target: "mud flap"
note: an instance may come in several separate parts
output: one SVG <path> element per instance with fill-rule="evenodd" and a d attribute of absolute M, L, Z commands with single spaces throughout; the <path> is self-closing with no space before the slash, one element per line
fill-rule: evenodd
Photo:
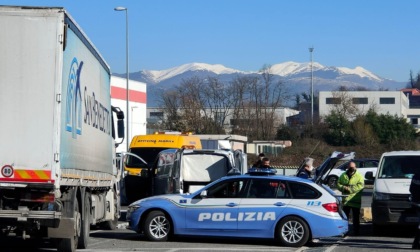
<path fill-rule="evenodd" d="M 53 238 L 70 238 L 74 237 L 76 233 L 75 230 L 75 223 L 74 218 L 62 218 L 58 227 L 56 228 L 48 228 L 48 237 Z"/>
<path fill-rule="evenodd" d="M 71 238 L 75 237 L 76 233 L 76 224 L 74 214 L 75 216 L 74 207 L 74 202 L 77 201 L 76 194 L 77 188 L 73 188 L 64 193 L 63 194 L 61 199 L 64 204 L 62 211 L 62 216 L 58 228 L 48 228 L 48 237 L 53 238 Z"/>

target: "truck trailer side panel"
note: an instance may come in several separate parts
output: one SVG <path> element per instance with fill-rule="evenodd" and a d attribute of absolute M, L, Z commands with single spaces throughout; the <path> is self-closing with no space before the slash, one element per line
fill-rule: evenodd
<path fill-rule="evenodd" d="M 2 141 L 0 155 L 0 168 L 6 165 L 12 165 L 15 170 L 11 173 L 5 169 L 0 174 L 0 181 L 14 179 L 18 181 L 41 182 L 45 181 L 56 180 L 54 154 L 58 152 L 58 122 L 56 118 L 58 110 L 56 96 L 61 78 L 60 62 L 61 46 L 58 40 L 63 28 L 57 24 L 62 23 L 62 15 L 58 15 L 55 11 L 35 11 L 29 16 L 25 13 L 8 9 L 0 13 L 0 106 L 2 110 L 0 120 L 0 137 Z M 33 173 L 23 172 L 31 169 Z"/>
<path fill-rule="evenodd" d="M 66 32 L 66 43 L 63 60 L 63 65 L 61 115 L 61 126 L 60 160 L 62 169 L 76 169 L 88 171 L 102 172 L 112 174 L 113 171 L 111 125 L 110 82 L 110 72 L 100 62 L 87 45 L 76 26 L 72 22 L 68 22 L 68 28 Z"/>

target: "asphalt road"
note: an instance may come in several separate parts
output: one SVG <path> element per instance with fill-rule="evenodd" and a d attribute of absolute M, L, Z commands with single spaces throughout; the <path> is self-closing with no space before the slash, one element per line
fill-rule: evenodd
<path fill-rule="evenodd" d="M 142 235 L 126 229 L 125 214 L 126 205 L 122 213 L 119 229 L 113 231 L 97 229 L 91 229 L 89 248 L 81 251 L 86 252 L 106 251 L 111 252 L 140 251 L 174 252 L 195 251 L 205 252 L 208 251 L 247 251 L 251 252 L 268 251 L 294 251 L 298 252 L 305 251 L 313 252 L 324 251 L 332 252 L 363 251 L 369 252 L 378 251 L 402 251 L 411 250 L 411 244 L 413 240 L 414 232 L 414 228 L 401 228 L 384 230 L 381 235 L 374 235 L 371 222 L 362 222 L 359 236 L 334 237 L 330 238 L 320 239 L 310 243 L 303 247 L 297 248 L 279 246 L 273 240 L 259 239 L 231 239 L 196 237 L 174 237 L 171 241 L 165 242 L 150 242 Z M 8 252 L 17 251 L 39 252 L 50 251 L 56 251 L 53 243 L 49 240 L 25 241 L 21 239 L 8 238 L 1 241 L 0 251 Z M 370 206 L 370 201 L 372 189 L 365 189 L 361 204 L 365 206 Z"/>
<path fill-rule="evenodd" d="M 412 231 L 407 229 L 390 230 L 389 233 L 379 236 L 373 235 L 370 223 L 363 223 L 361 227 L 361 232 L 359 236 L 348 236 L 343 238 L 337 237 L 321 239 L 299 248 L 286 247 L 280 246 L 272 240 L 262 239 L 229 239 L 198 237 L 174 237 L 171 241 L 165 242 L 150 242 L 143 236 L 129 230 L 124 229 L 120 229 L 112 231 L 96 229 L 91 231 L 90 238 L 89 248 L 84 250 L 78 250 L 85 252 L 98 252 L 102 251 L 113 252 L 140 251 L 155 252 L 179 252 L 198 251 L 202 252 L 211 251 L 235 252 L 242 251 L 248 252 L 277 251 L 294 251 L 298 252 L 305 251 L 313 252 L 324 251 L 332 252 L 357 251 L 375 252 L 378 251 L 403 251 L 410 250 L 413 237 Z M 16 251 L 35 252 L 55 251 L 54 244 L 47 241 L 40 241 L 36 243 L 11 238 L 1 242 L 1 251 L 8 252 Z"/>

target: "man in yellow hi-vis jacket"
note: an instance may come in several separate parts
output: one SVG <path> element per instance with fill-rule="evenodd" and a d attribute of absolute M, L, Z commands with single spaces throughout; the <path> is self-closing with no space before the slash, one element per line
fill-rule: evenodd
<path fill-rule="evenodd" d="M 355 162 L 349 162 L 348 167 L 346 172 L 342 174 L 338 180 L 337 184 L 337 188 L 342 194 L 347 196 L 343 198 L 343 210 L 348 218 L 351 210 L 352 213 L 353 227 L 353 234 L 358 236 L 360 228 L 360 212 L 361 206 L 362 194 L 364 187 L 364 178 L 357 170 Z"/>

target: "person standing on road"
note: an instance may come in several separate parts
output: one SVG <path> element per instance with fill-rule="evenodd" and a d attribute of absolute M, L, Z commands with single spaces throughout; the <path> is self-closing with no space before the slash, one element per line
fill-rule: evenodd
<path fill-rule="evenodd" d="M 257 161 L 253 164 L 253 167 L 255 167 L 259 168 L 262 164 L 262 161 L 264 157 L 265 159 L 265 155 L 264 153 L 260 153 L 258 156 L 258 157 Z"/>
<path fill-rule="evenodd" d="M 417 215 L 419 219 L 419 222 L 415 236 L 412 246 L 413 249 L 420 249 L 420 170 L 417 170 L 412 178 L 410 186 L 411 200 L 412 203 L 416 210 Z"/>
<path fill-rule="evenodd" d="M 364 178 L 357 170 L 355 162 L 349 162 L 347 171 L 340 176 L 337 183 L 337 188 L 341 193 L 347 197 L 343 197 L 343 210 L 348 218 L 351 210 L 353 225 L 353 234 L 358 236 L 360 229 L 360 212 L 361 206 L 362 194 L 364 187 Z"/>
<path fill-rule="evenodd" d="M 304 168 L 298 175 L 298 177 L 309 179 L 311 179 L 313 176 L 313 168 L 308 164 L 304 164 Z"/>
<path fill-rule="evenodd" d="M 262 160 L 262 162 L 260 166 L 260 168 L 271 168 L 270 163 L 270 159 L 266 157 L 265 156 Z"/>

